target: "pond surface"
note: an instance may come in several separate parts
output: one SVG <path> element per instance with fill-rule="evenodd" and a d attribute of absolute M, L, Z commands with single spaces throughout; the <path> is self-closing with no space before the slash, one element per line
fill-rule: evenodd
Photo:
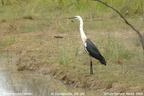
<path fill-rule="evenodd" d="M 59 81 L 51 78 L 52 77 L 48 76 L 43 75 L 34 73 L 30 71 L 26 71 L 22 72 L 17 71 L 16 62 L 19 58 L 17 55 L 8 53 L 7 55 L 6 53 L 1 56 L 0 57 L 0 96 L 101 96 L 103 95 L 102 92 L 100 92 L 92 90 L 81 89 L 70 87 L 65 85 Z"/>

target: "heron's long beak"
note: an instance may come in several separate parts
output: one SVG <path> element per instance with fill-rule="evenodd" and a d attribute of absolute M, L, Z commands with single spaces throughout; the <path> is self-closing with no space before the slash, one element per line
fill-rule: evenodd
<path fill-rule="evenodd" d="M 71 17 L 68 19 L 75 19 L 77 17 Z"/>

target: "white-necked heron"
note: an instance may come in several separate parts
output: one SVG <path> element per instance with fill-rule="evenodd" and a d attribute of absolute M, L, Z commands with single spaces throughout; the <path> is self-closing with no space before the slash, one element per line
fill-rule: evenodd
<path fill-rule="evenodd" d="M 81 36 L 84 46 L 85 51 L 89 54 L 90 58 L 90 74 L 93 74 L 92 61 L 91 57 L 96 58 L 94 59 L 98 59 L 101 64 L 106 65 L 106 61 L 104 57 L 103 57 L 98 49 L 92 42 L 93 41 L 89 41 L 91 40 L 87 38 L 83 30 L 83 21 L 81 17 L 79 16 L 74 16 L 76 17 L 72 17 L 68 19 L 78 19 L 80 22 L 80 32 Z"/>

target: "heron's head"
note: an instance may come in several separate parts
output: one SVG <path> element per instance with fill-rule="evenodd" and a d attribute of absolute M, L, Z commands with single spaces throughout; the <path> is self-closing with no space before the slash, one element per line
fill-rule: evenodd
<path fill-rule="evenodd" d="M 73 17 L 68 18 L 70 19 L 81 19 L 81 17 L 79 16 L 75 16 Z"/>

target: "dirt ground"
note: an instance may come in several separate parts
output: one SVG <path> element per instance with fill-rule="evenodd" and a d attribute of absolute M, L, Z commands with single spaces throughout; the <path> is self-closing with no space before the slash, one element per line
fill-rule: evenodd
<path fill-rule="evenodd" d="M 50 75 L 54 78 L 60 80 L 65 84 L 78 88 L 82 88 L 96 90 L 102 90 L 106 92 L 116 92 L 120 93 L 129 92 L 139 92 L 143 91 L 143 86 L 139 86 L 143 83 L 140 79 L 140 83 L 137 84 L 138 80 L 133 87 L 131 86 L 133 82 L 129 83 L 130 77 L 138 76 L 140 74 L 134 74 L 130 73 L 132 70 L 129 71 L 128 68 L 133 61 L 129 61 L 127 65 L 128 66 L 124 65 L 127 60 L 125 59 L 120 59 L 117 63 L 113 64 L 109 60 L 107 66 L 102 66 L 98 61 L 93 59 L 94 65 L 94 75 L 90 75 L 89 72 L 89 56 L 84 52 L 82 42 L 78 31 L 71 32 L 65 33 L 67 32 L 60 32 L 57 30 L 39 31 L 31 32 L 15 33 L 8 30 L 19 30 L 20 26 L 14 25 L 15 24 L 20 21 L 15 21 L 15 23 L 11 24 L 7 23 L 6 21 L 2 21 L 0 25 L 2 31 L 1 37 L 3 41 L 4 42 L 8 44 L 3 47 L 2 51 L 5 52 L 5 51 L 14 52 L 20 55 L 21 55 L 21 57 L 17 62 L 17 67 L 19 71 L 21 71 L 28 70 Z M 132 50 L 135 48 L 140 48 L 140 45 L 136 46 L 130 42 L 133 42 L 132 38 L 136 38 L 135 34 L 131 35 L 127 38 L 125 31 L 121 34 L 118 34 L 121 32 L 116 32 L 112 34 L 112 36 L 116 36 L 118 38 L 124 37 L 123 41 L 127 40 L 127 42 L 123 44 L 127 47 L 131 46 Z M 98 33 L 91 34 L 94 32 L 92 30 L 91 33 L 87 33 L 87 36 L 94 41 L 95 41 L 95 37 L 94 35 Z M 105 36 L 109 34 L 110 33 L 105 32 L 99 30 L 101 36 Z M 126 76 L 130 74 L 131 76 L 127 79 L 123 81 L 120 76 L 123 78 L 128 77 Z M 144 70 L 142 69 L 141 69 L 134 70 L 134 72 L 138 70 L 143 72 Z M 129 34 L 132 34 L 134 32 L 129 31 Z M 62 58 L 61 55 L 65 56 L 63 61 L 63 56 Z M 135 64 L 134 66 L 130 68 L 135 68 Z M 142 58 L 140 58 L 141 60 L 142 62 Z M 140 64 L 140 62 L 136 63 Z M 103 50 L 105 49 L 100 49 Z M 75 57 L 70 57 L 73 56 Z M 112 77 L 114 76 L 115 78 Z"/>

